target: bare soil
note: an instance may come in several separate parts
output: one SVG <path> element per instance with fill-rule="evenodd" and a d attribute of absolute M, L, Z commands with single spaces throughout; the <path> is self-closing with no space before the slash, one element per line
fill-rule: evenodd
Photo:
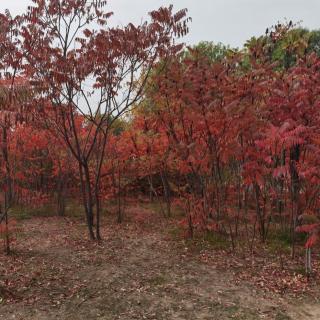
<path fill-rule="evenodd" d="M 139 207 L 134 207 L 127 210 L 133 218 L 121 225 L 117 225 L 113 216 L 104 219 L 103 240 L 100 244 L 89 242 L 86 237 L 86 226 L 77 218 L 33 218 L 19 222 L 21 229 L 13 246 L 15 252 L 9 257 L 0 254 L 0 319 L 42 320 L 121 319 L 193 320 L 198 319 L 271 319 L 281 320 L 290 319 L 320 319 L 320 304 L 309 297 L 294 298 L 265 291 L 246 281 L 235 281 L 233 269 L 221 268 L 220 264 L 202 262 L 198 253 L 191 250 L 183 239 L 178 241 L 169 236 L 167 222 L 160 218 L 154 219 L 155 213 Z"/>

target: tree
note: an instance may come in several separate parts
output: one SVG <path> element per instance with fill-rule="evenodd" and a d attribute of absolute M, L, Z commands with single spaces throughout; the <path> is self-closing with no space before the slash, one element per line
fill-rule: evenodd
<path fill-rule="evenodd" d="M 30 8 L 26 16 L 27 24 L 23 27 L 24 46 L 28 63 L 26 71 L 42 91 L 36 103 L 47 103 L 48 99 L 52 101 L 51 109 L 55 114 L 55 118 L 48 118 L 48 126 L 56 135 L 62 138 L 78 163 L 82 195 L 90 238 L 100 239 L 100 225 L 101 197 L 100 192 L 101 174 L 110 128 L 114 122 L 129 110 L 142 96 L 143 90 L 152 68 L 159 58 L 174 54 L 182 48 L 173 44 L 174 35 L 183 36 L 187 31 L 186 9 L 173 14 L 172 7 L 159 9 L 150 13 L 151 21 L 135 26 L 131 23 L 124 27 L 108 27 L 107 22 L 112 13 L 103 11 L 107 1 L 90 1 L 82 0 L 69 2 L 50 0 L 34 0 L 35 6 Z M 77 121 L 83 121 L 83 127 L 78 131 Z M 144 76 L 138 81 L 137 77 L 143 71 Z M 94 23 L 98 23 L 99 27 L 95 28 Z"/>
<path fill-rule="evenodd" d="M 1 190 L 1 198 L 0 224 L 4 221 L 5 225 L 6 241 L 6 251 L 9 255 L 10 250 L 8 226 L 9 222 L 8 217 L 8 212 L 13 203 L 14 199 L 13 170 L 11 162 L 12 158 L 8 147 L 13 128 L 17 122 L 25 120 L 26 113 L 23 108 L 30 92 L 30 88 L 27 81 L 23 76 L 22 69 L 22 61 L 23 55 L 21 49 L 21 43 L 19 35 L 19 27 L 23 20 L 19 17 L 13 18 L 7 10 L 6 14 L 0 14 L 0 118 L 1 146 L 1 179 L 2 177 Z"/>

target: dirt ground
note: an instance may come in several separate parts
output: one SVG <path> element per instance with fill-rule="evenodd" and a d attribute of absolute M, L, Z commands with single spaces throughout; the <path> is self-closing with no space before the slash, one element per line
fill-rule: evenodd
<path fill-rule="evenodd" d="M 153 215 L 149 212 L 142 218 L 137 214 L 137 220 L 142 219 L 144 223 L 126 222 L 120 226 L 108 219 L 104 221 L 103 235 L 104 240 L 101 244 L 91 243 L 86 240 L 86 227 L 78 218 L 33 218 L 20 221 L 21 229 L 13 246 L 14 252 L 10 257 L 0 255 L 0 319 L 42 320 L 121 319 L 193 320 L 198 319 L 274 319 L 278 320 L 293 319 L 320 319 L 320 305 L 311 299 L 299 298 L 286 298 L 280 295 L 266 292 L 244 281 L 235 282 L 231 271 L 212 264 L 203 263 L 195 253 L 190 252 L 183 240 L 179 241 L 174 240 L 164 231 L 167 227 L 166 222 L 159 219 L 154 227 L 148 227 L 148 214 Z M 136 207 L 133 211 L 140 211 Z"/>

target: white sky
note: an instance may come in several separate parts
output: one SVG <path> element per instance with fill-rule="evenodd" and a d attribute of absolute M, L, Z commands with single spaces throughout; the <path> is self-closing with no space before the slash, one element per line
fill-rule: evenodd
<path fill-rule="evenodd" d="M 241 46 L 250 36 L 263 34 L 266 28 L 280 21 L 284 21 L 285 18 L 294 22 L 302 21 L 302 26 L 311 29 L 320 29 L 320 0 L 170 0 L 109 0 L 109 10 L 115 13 L 113 22 L 117 24 L 125 24 L 129 22 L 139 23 L 144 16 L 145 18 L 149 11 L 156 9 L 163 5 L 173 4 L 176 9 L 188 8 L 193 21 L 190 26 L 190 33 L 185 40 L 188 44 L 194 44 L 202 40 L 221 42 L 235 46 Z M 4 11 L 7 7 L 13 14 L 21 14 L 31 2 L 31 0 L 0 0 L 0 11 Z"/>

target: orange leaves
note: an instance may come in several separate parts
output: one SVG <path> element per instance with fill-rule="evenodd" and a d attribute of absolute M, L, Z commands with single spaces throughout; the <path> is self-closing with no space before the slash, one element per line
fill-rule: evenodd
<path fill-rule="evenodd" d="M 316 223 L 304 224 L 296 228 L 296 232 L 300 232 L 307 233 L 308 235 L 308 239 L 304 246 L 307 248 L 311 248 L 315 246 L 319 241 L 320 237 L 320 223 L 318 222 Z M 302 218 L 303 222 L 306 220 L 308 220 L 308 216 L 303 216 Z M 316 220 L 316 217 L 314 216 L 310 216 L 314 218 L 310 220 Z"/>
<path fill-rule="evenodd" d="M 318 243 L 320 238 L 319 237 L 319 231 L 316 233 L 312 233 L 312 234 L 308 239 L 305 245 L 306 248 L 310 248 L 314 247 L 314 245 Z"/>
<path fill-rule="evenodd" d="M 285 177 L 289 175 L 289 171 L 288 167 L 284 166 L 280 166 L 276 168 L 275 168 L 273 172 L 273 177 L 277 178 L 281 177 Z"/>
<path fill-rule="evenodd" d="M 315 224 L 313 224 L 303 225 L 296 228 L 296 232 L 303 232 L 307 233 L 312 232 L 318 228 L 320 227 L 319 223 Z"/>

